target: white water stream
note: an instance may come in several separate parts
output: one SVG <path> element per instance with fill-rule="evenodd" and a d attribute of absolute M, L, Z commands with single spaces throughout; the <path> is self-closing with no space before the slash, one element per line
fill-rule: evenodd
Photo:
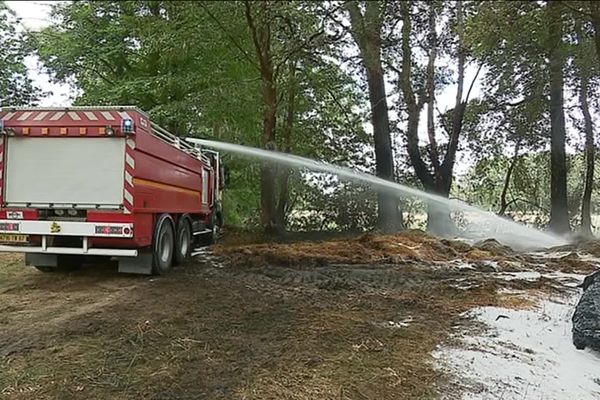
<path fill-rule="evenodd" d="M 502 243 L 517 249 L 525 249 L 544 248 L 566 244 L 567 240 L 503 218 L 460 201 L 431 194 L 411 187 L 385 180 L 369 174 L 356 171 L 346 168 L 290 154 L 271 151 L 240 145 L 210 140 L 189 138 L 188 141 L 207 147 L 298 168 L 305 168 L 315 171 L 329 173 L 351 181 L 365 183 L 378 190 L 383 190 L 401 197 L 415 197 L 426 202 L 444 206 L 452 212 L 461 212 L 469 223 L 469 229 L 467 233 L 469 237 L 482 239 L 493 238 Z"/>

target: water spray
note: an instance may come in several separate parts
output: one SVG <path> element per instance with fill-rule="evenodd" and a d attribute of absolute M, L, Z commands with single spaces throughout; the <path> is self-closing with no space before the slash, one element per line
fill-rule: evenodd
<path fill-rule="evenodd" d="M 220 150 L 298 168 L 305 168 L 315 171 L 333 174 L 353 182 L 366 183 L 375 188 L 400 196 L 410 196 L 460 212 L 467 214 L 472 218 L 479 229 L 477 232 L 480 239 L 491 238 L 517 249 L 537 249 L 563 245 L 567 243 L 566 239 L 511 221 L 458 200 L 447 198 L 422 191 L 411 187 L 386 180 L 367 173 L 356 171 L 351 169 L 290 154 L 267 150 L 224 142 L 203 139 L 187 138 L 190 142 Z"/>

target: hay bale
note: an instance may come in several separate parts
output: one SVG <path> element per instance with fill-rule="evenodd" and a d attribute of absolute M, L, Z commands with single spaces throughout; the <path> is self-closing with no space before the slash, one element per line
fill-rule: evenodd
<path fill-rule="evenodd" d="M 474 247 L 480 250 L 485 251 L 494 255 L 499 256 L 505 256 L 509 255 L 514 254 L 514 250 L 508 246 L 501 244 L 497 240 L 493 239 L 486 239 L 488 240 L 481 241 L 475 244 Z"/>

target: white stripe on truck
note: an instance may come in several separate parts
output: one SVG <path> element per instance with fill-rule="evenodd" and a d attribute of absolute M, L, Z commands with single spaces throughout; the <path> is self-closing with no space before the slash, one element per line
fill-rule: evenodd
<path fill-rule="evenodd" d="M 45 118 L 49 113 L 48 111 L 44 111 L 42 112 L 41 112 L 37 115 L 34 117 L 34 121 L 39 121 Z"/>
<path fill-rule="evenodd" d="M 33 114 L 33 112 L 31 111 L 27 112 L 25 112 L 18 117 L 17 120 L 19 121 L 23 121 L 29 118 L 29 116 Z"/>
<path fill-rule="evenodd" d="M 130 155 L 126 153 L 126 162 L 131 168 L 135 168 L 135 161 Z"/>
<path fill-rule="evenodd" d="M 84 115 L 90 120 L 92 121 L 96 121 L 98 119 L 94 113 L 89 111 L 84 111 Z"/>
<path fill-rule="evenodd" d="M 71 111 L 67 113 L 71 119 L 73 119 L 75 121 L 80 121 L 81 119 L 81 117 L 75 112 Z"/>
<path fill-rule="evenodd" d="M 126 171 L 125 174 L 125 179 L 128 184 L 133 187 L 133 181 L 132 177 L 130 173 Z"/>
<path fill-rule="evenodd" d="M 59 119 L 64 115 L 65 115 L 65 112 L 61 111 L 57 112 L 50 118 L 51 121 L 55 121 Z"/>
<path fill-rule="evenodd" d="M 105 118 L 107 120 L 114 120 L 114 118 L 110 112 L 104 111 L 102 111 L 100 112 L 104 119 Z"/>
<path fill-rule="evenodd" d="M 0 230 L 1 233 L 18 234 L 43 235 L 50 235 L 54 236 L 58 235 L 69 236 L 98 237 L 118 237 L 129 238 L 133 237 L 133 223 L 116 223 L 94 222 L 66 221 L 36 220 L 0 220 L 0 224 L 18 224 L 18 230 Z M 96 226 L 107 226 L 121 228 L 129 228 L 128 234 L 122 233 L 114 234 L 96 233 Z"/>
<path fill-rule="evenodd" d="M 133 197 L 131 193 L 130 193 L 126 190 L 124 190 L 124 197 L 129 203 L 129 204 L 133 205 Z"/>
<path fill-rule="evenodd" d="M 7 121 L 11 119 L 16 113 L 14 112 L 10 112 L 6 114 L 2 119 L 5 121 Z"/>

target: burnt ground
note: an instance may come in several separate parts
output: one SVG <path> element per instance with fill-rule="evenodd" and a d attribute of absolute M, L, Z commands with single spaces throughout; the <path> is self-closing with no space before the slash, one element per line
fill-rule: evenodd
<path fill-rule="evenodd" d="M 549 293 L 559 290 L 550 280 L 510 281 L 492 278 L 493 274 L 527 268 L 542 271 L 582 272 L 596 267 L 567 248 L 549 259 L 515 254 L 491 242 L 474 248 L 457 242 L 440 241 L 415 232 L 395 237 L 367 236 L 316 243 L 310 242 L 269 245 L 221 246 L 198 256 L 195 260 L 161 277 L 120 276 L 112 265 L 87 267 L 71 273 L 45 274 L 23 265 L 22 256 L 1 255 L 0 284 L 0 398 L 19 399 L 431 399 L 455 389 L 433 364 L 431 352 L 453 332 L 471 325 L 461 314 L 474 306 L 531 307 L 532 300 L 521 293 Z M 519 289 L 521 294 L 499 294 L 507 287 Z"/>

